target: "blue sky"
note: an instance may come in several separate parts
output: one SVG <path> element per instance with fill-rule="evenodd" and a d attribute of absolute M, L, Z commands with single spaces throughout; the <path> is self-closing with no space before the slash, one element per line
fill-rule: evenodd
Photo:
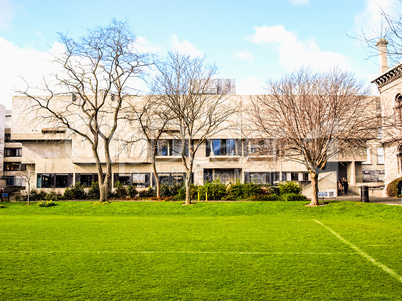
<path fill-rule="evenodd" d="M 367 47 L 347 36 L 359 36 L 363 30 L 371 36 L 372 31 L 380 28 L 380 6 L 390 13 L 401 10 L 399 0 L 242 0 L 164 1 L 160 0 L 104 1 L 72 0 L 68 1 L 32 0 L 0 0 L 0 103 L 11 109 L 11 96 L 14 90 L 22 88 L 21 76 L 31 83 L 35 83 L 43 76 L 48 76 L 52 69 L 48 59 L 48 53 L 59 49 L 57 32 L 67 33 L 76 38 L 85 34 L 85 29 L 109 24 L 112 19 L 127 20 L 144 48 L 158 54 L 165 54 L 167 50 L 174 48 L 193 55 L 206 55 L 209 62 L 217 64 L 221 77 L 236 78 L 237 94 L 251 94 L 262 93 L 264 83 L 269 79 L 276 79 L 303 66 L 308 66 L 312 69 L 327 70 L 337 66 L 355 73 L 358 78 L 368 83 L 378 72 L 378 57 L 372 56 Z"/>

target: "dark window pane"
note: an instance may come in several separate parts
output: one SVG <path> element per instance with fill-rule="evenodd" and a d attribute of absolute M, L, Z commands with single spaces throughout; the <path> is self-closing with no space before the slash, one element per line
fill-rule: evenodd
<path fill-rule="evenodd" d="M 213 155 L 221 155 L 221 140 L 212 140 Z"/>

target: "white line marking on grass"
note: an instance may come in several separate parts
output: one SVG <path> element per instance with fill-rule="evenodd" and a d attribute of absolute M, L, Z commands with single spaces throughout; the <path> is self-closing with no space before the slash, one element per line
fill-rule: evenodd
<path fill-rule="evenodd" d="M 317 220 L 314 221 L 316 222 L 325 228 L 338 238 L 340 240 L 344 243 L 349 246 L 353 249 L 359 254 L 371 262 L 378 267 L 382 269 L 389 274 L 395 278 L 400 282 L 402 283 L 402 276 L 399 275 L 391 269 L 379 262 L 359 248 L 355 245 L 345 239 L 333 230 L 326 225 L 321 222 Z"/>
<path fill-rule="evenodd" d="M 102 251 L 61 251 L 57 250 L 51 251 L 25 251 L 21 250 L 17 251 L 15 249 L 11 251 L 0 251 L 0 253 L 62 253 L 94 253 L 98 254 L 105 253 L 138 254 L 222 254 L 245 255 L 353 255 L 356 253 L 332 252 L 319 252 L 321 253 L 313 252 L 240 252 L 242 251 L 237 252 L 233 251 L 234 252 L 204 251 L 112 251 L 108 250 Z"/>

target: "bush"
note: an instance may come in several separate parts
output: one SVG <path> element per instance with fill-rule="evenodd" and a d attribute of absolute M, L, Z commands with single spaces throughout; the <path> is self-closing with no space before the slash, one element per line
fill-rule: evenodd
<path fill-rule="evenodd" d="M 90 199 L 100 199 L 100 194 L 99 185 L 97 181 L 93 182 L 92 182 L 87 194 L 87 197 Z"/>
<path fill-rule="evenodd" d="M 126 189 L 120 181 L 116 181 L 114 185 L 115 191 L 115 196 L 120 199 L 124 199 L 127 195 L 127 191 Z"/>
<path fill-rule="evenodd" d="M 386 192 L 388 197 L 397 197 L 398 195 L 398 187 L 397 187 L 399 182 L 402 178 L 397 178 L 389 183 L 386 188 Z"/>
<path fill-rule="evenodd" d="M 243 184 L 238 182 L 228 187 L 228 199 L 233 200 L 241 200 L 250 198 L 258 195 L 262 193 L 262 191 L 261 186 L 253 183 L 247 183 Z"/>
<path fill-rule="evenodd" d="M 267 194 L 265 195 L 258 195 L 254 196 L 249 199 L 251 201 L 281 201 L 282 199 L 281 197 L 276 194 Z"/>
<path fill-rule="evenodd" d="M 38 206 L 43 207 L 47 207 L 56 206 L 56 203 L 55 203 L 51 200 L 47 201 L 40 201 L 38 204 Z"/>
<path fill-rule="evenodd" d="M 69 200 L 79 200 L 86 199 L 87 197 L 87 195 L 84 189 L 84 185 L 79 182 L 75 184 L 70 188 L 66 188 L 65 192 L 64 193 L 64 199 Z"/>
<path fill-rule="evenodd" d="M 199 194 L 200 192 L 200 198 L 201 200 L 205 200 L 207 195 L 208 196 L 208 200 L 221 200 L 226 198 L 227 194 L 227 188 L 225 184 L 223 184 L 218 180 L 214 180 L 213 182 L 204 184 L 203 186 L 199 186 L 198 189 Z"/>
<path fill-rule="evenodd" d="M 184 201 L 186 196 L 186 189 L 185 185 L 177 185 L 177 189 L 176 193 L 172 195 L 174 201 Z M 198 202 L 198 196 L 199 188 L 203 186 L 201 186 L 192 184 L 190 186 L 190 196 L 191 200 L 197 200 Z M 201 199 L 201 191 L 200 193 L 200 200 L 205 200 L 205 194 L 203 199 L 202 197 Z"/>
<path fill-rule="evenodd" d="M 156 197 L 156 189 L 152 187 L 150 187 L 146 190 L 143 190 L 139 192 L 139 197 L 145 198 Z"/>
<path fill-rule="evenodd" d="M 136 190 L 136 185 L 131 185 L 127 187 L 127 193 L 129 197 L 134 198 L 135 198 L 138 193 L 137 188 Z"/>
<path fill-rule="evenodd" d="M 295 193 L 288 193 L 281 195 L 282 200 L 285 201 L 307 201 L 307 198 L 303 195 Z"/>
<path fill-rule="evenodd" d="M 279 191 L 280 195 L 287 194 L 291 194 L 289 193 L 296 194 L 300 194 L 301 190 L 298 183 L 294 182 L 284 182 L 279 184 Z"/>
<path fill-rule="evenodd" d="M 46 196 L 42 199 L 49 201 L 50 200 L 56 200 L 56 201 L 60 199 L 62 199 L 62 195 L 60 194 L 55 194 L 57 193 L 53 191 L 49 193 L 45 195 Z"/>

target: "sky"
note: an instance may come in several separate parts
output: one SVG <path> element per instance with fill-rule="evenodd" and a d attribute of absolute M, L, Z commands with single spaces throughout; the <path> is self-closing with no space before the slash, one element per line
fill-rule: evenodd
<path fill-rule="evenodd" d="M 236 80 L 237 94 L 243 95 L 264 93 L 264 85 L 269 80 L 276 80 L 302 67 L 307 67 L 315 71 L 326 71 L 336 67 L 355 73 L 357 78 L 369 84 L 378 72 L 379 60 L 369 47 L 353 37 L 360 37 L 364 31 L 367 36 L 377 35 L 381 26 L 381 9 L 390 14 L 402 11 L 400 0 L 210 0 L 133 0 L 129 1 L 79 0 L 60 1 L 48 0 L 0 0 L 0 103 L 11 109 L 12 97 L 18 91 L 26 88 L 27 83 L 31 86 L 40 85 L 42 78 L 46 78 L 55 71 L 50 58 L 63 50 L 57 33 L 64 33 L 75 39 L 85 35 L 89 29 L 110 24 L 112 19 L 127 21 L 143 48 L 155 54 L 164 55 L 170 50 L 175 49 L 193 56 L 206 56 L 208 62 L 216 64 L 221 78 L 232 78 Z M 374 86 L 371 93 L 377 93 Z"/>

